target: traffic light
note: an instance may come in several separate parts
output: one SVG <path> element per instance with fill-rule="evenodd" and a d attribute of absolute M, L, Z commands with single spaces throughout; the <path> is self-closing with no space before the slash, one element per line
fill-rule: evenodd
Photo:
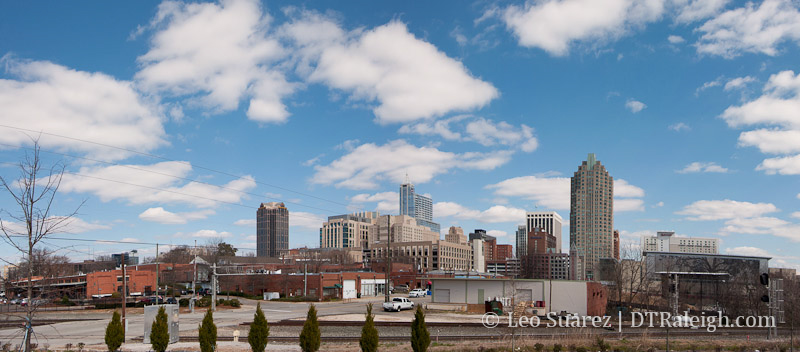
<path fill-rule="evenodd" d="M 762 273 L 759 278 L 762 285 L 767 286 L 769 285 L 769 277 L 768 273 Z M 770 299 L 769 295 L 764 295 L 760 298 L 762 302 L 769 303 Z"/>

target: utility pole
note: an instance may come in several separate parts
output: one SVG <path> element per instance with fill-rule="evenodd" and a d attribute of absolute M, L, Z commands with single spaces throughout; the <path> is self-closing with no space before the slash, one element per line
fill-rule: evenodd
<path fill-rule="evenodd" d="M 216 267 L 216 263 L 212 263 L 212 275 L 211 279 L 212 289 L 212 298 L 211 307 L 212 311 L 216 311 L 217 290 L 216 277 L 217 279 Z"/>
<path fill-rule="evenodd" d="M 197 247 L 196 240 L 194 240 L 194 267 L 193 271 L 192 290 L 192 302 L 196 301 L 197 294 L 196 290 L 197 270 Z M 192 307 L 191 312 L 194 313 L 194 303 L 190 306 Z"/>
<path fill-rule="evenodd" d="M 305 298 L 307 295 L 307 263 L 308 262 L 304 263 L 304 289 L 303 294 Z"/>
<path fill-rule="evenodd" d="M 156 243 L 156 269 L 156 296 L 157 302 L 159 299 L 159 265 L 158 258 L 159 254 L 158 247 L 158 243 Z"/>
<path fill-rule="evenodd" d="M 123 284 L 122 289 L 122 317 L 123 339 L 123 344 L 125 340 L 126 329 L 127 323 L 126 316 L 127 294 L 127 287 L 126 262 L 126 256 L 127 252 L 123 252 L 121 255 L 122 280 Z"/>
<path fill-rule="evenodd" d="M 390 295 L 389 290 L 390 284 L 391 264 L 391 233 L 392 229 L 391 224 L 391 215 L 387 215 L 387 223 L 388 227 L 387 232 L 387 251 L 386 256 L 387 260 L 385 282 L 385 302 L 390 302 Z"/>

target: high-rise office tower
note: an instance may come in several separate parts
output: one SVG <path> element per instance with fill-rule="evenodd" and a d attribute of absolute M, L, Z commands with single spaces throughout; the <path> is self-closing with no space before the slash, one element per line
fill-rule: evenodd
<path fill-rule="evenodd" d="M 553 211 L 549 211 L 545 212 L 527 212 L 526 231 L 527 231 L 526 235 L 535 229 L 541 229 L 546 232 L 555 237 L 556 241 L 555 249 L 555 253 L 561 253 L 562 237 L 562 231 L 563 219 L 559 214 Z"/>
<path fill-rule="evenodd" d="M 600 258 L 613 258 L 613 179 L 603 165 L 596 158 L 594 154 L 590 153 L 586 161 L 583 161 L 571 179 L 570 198 L 570 250 L 581 259 L 584 273 L 583 277 L 588 280 L 594 280 L 597 265 Z"/>
<path fill-rule="evenodd" d="M 515 234 L 516 242 L 516 258 L 522 258 L 526 255 L 527 251 L 527 235 L 528 237 L 527 225 L 519 225 Z"/>
<path fill-rule="evenodd" d="M 433 222 L 433 203 L 431 198 L 421 195 L 415 193 L 414 185 L 407 181 L 400 186 L 400 195 L 399 199 L 400 211 L 400 215 L 407 215 L 415 218 L 418 224 L 429 228 L 433 231 L 439 233 L 440 231 L 440 224 Z"/>
<path fill-rule="evenodd" d="M 269 203 L 262 203 L 257 211 L 257 256 L 262 257 L 279 257 L 282 251 L 288 250 L 289 246 L 289 212 L 283 203 L 271 202 Z"/>

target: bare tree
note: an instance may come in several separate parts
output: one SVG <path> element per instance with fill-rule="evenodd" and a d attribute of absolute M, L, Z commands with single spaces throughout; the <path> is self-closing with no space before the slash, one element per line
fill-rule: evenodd
<path fill-rule="evenodd" d="M 18 164 L 19 172 L 19 178 L 15 180 L 8 180 L 0 175 L 0 182 L 19 208 L 14 212 L 4 209 L 0 213 L 0 229 L 6 242 L 23 255 L 23 259 L 27 260 L 27 283 L 26 330 L 24 346 L 26 352 L 32 351 L 30 341 L 31 337 L 30 330 L 36 306 L 33 301 L 33 284 L 34 266 L 32 262 L 37 246 L 50 235 L 63 231 L 72 221 L 82 203 L 70 214 L 57 216 L 51 213 L 65 169 L 64 164 L 56 163 L 47 169 L 40 157 L 40 148 L 38 140 L 33 140 L 33 147 Z"/>

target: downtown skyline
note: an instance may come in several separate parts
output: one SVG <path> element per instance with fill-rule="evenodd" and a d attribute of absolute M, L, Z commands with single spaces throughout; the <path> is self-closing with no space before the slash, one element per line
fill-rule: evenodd
<path fill-rule="evenodd" d="M 453 224 L 465 230 L 485 229 L 501 243 L 513 244 L 517 225 L 524 224 L 526 211 L 557 211 L 563 218 L 569 215 L 569 178 L 589 153 L 595 153 L 614 179 L 614 225 L 625 243 L 639 244 L 639 237 L 669 230 L 685 236 L 720 238 L 720 253 L 772 256 L 771 266 L 800 268 L 800 155 L 800 77 L 798 68 L 800 9 L 791 1 L 655 1 L 651 2 L 566 0 L 541 2 L 403 3 L 307 3 L 240 1 L 197 3 L 145 1 L 115 5 L 97 2 L 75 4 L 9 3 L 0 6 L 0 152 L 2 177 L 14 177 L 13 162 L 17 162 L 38 132 L 47 161 L 61 160 L 67 165 L 56 214 L 66 213 L 86 199 L 68 236 L 132 241 L 129 245 L 82 243 L 64 254 L 78 258 L 139 248 L 141 256 L 154 256 L 153 246 L 137 246 L 133 241 L 186 244 L 218 237 L 241 248 L 255 249 L 255 211 L 261 203 L 284 202 L 290 213 L 289 247 L 319 247 L 319 227 L 330 216 L 366 210 L 398 215 L 398 186 L 408 177 L 419 193 L 433 198 L 433 218 L 445 233 Z M 6 193 L 0 199 L 1 209 L 15 211 Z M 0 255 L 15 255 L 6 247 Z"/>

